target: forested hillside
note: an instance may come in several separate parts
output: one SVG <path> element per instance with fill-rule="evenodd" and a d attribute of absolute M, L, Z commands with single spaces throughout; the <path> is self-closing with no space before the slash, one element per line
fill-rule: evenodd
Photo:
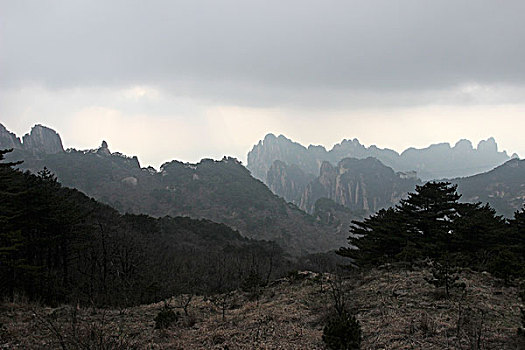
<path fill-rule="evenodd" d="M 249 276 L 256 276 L 263 282 L 283 272 L 287 265 L 281 249 L 275 243 L 250 240 L 224 225 L 202 220 L 178 217 L 155 218 L 144 215 L 122 214 L 107 205 L 101 204 L 76 190 L 63 187 L 46 168 L 35 175 L 14 170 L 15 163 L 0 163 L 0 284 L 2 297 L 12 298 L 20 294 L 52 304 L 59 302 L 76 302 L 99 305 L 130 305 L 153 301 L 182 293 L 207 293 L 225 291 L 236 288 Z M 7 152 L 1 151 L 0 160 Z"/>
<path fill-rule="evenodd" d="M 28 170 L 35 174 L 46 167 L 55 175 L 61 184 L 78 190 L 124 213 L 145 214 L 156 217 L 171 216 L 186 216 L 196 219 L 206 219 L 225 224 L 240 232 L 244 237 L 275 241 L 288 252 L 296 255 L 337 249 L 346 240 L 346 229 L 324 224 L 271 192 L 262 182 L 253 178 L 248 170 L 235 158 L 225 157 L 219 161 L 204 159 L 196 164 L 173 161 L 163 164 L 159 172 L 151 168 L 141 168 L 138 158 L 110 152 L 106 142 L 96 149 L 80 151 L 74 149 L 62 150 L 60 136 L 51 129 L 38 125 L 25 137 L 26 143 L 16 142 L 17 138 L 6 130 L 1 131 L 0 145 L 15 146 L 14 151 L 8 156 L 10 160 L 25 160 L 18 167 L 22 170 Z"/>

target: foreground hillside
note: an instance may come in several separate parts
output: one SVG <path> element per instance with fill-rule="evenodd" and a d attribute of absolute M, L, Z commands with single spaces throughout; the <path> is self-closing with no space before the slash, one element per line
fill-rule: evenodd
<path fill-rule="evenodd" d="M 133 308 L 114 310 L 85 309 L 72 307 L 46 308 L 21 302 L 5 303 L 1 305 L 0 320 L 1 328 L 0 347 L 16 349 L 60 348 L 102 348 L 110 345 L 114 348 L 165 349 L 325 349 L 321 339 L 324 324 L 332 310 L 331 281 L 335 281 L 333 274 L 320 276 L 313 273 L 299 273 L 278 281 L 263 289 L 259 300 L 249 298 L 250 294 L 238 291 L 231 294 L 192 298 L 186 316 L 181 308 L 177 309 L 180 315 L 173 325 L 165 329 L 155 329 L 155 316 L 166 307 L 164 303 L 151 304 Z M 444 298 L 441 292 L 425 281 L 430 272 L 419 267 L 412 271 L 381 268 L 347 280 L 342 284 L 347 292 L 347 306 L 355 312 L 363 331 L 362 349 L 519 349 L 517 334 L 520 309 L 516 287 L 506 287 L 487 273 L 462 272 L 460 280 L 466 284 L 465 292 L 453 294 L 450 300 Z M 171 307 L 178 305 L 180 299 L 174 298 L 168 302 Z M 220 305 L 227 305 L 223 319 Z"/>

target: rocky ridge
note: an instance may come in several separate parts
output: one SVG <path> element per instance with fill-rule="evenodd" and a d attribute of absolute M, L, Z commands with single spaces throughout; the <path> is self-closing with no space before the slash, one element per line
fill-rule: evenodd
<path fill-rule="evenodd" d="M 281 135 L 267 134 L 248 154 L 248 161 L 247 166 L 255 177 L 266 183 L 271 187 L 268 177 L 268 172 L 275 160 L 279 160 L 291 166 L 295 165 L 308 175 L 318 176 L 322 162 L 327 161 L 334 165 L 344 158 L 353 158 L 364 159 L 370 157 L 378 158 L 383 164 L 399 172 L 416 171 L 418 177 L 425 181 L 433 179 L 453 178 L 469 176 L 488 171 L 510 159 L 505 151 L 499 151 L 496 141 L 492 138 L 482 141 L 474 148 L 471 142 L 467 140 L 460 140 L 453 146 L 447 143 L 435 144 L 423 149 L 409 148 L 400 154 L 390 149 L 381 149 L 374 145 L 367 147 L 361 144 L 358 139 L 344 140 L 328 151 L 323 146 L 311 146 L 305 147 Z"/>
<path fill-rule="evenodd" d="M 24 135 L 21 141 L 15 134 L 10 132 L 0 123 L 0 149 L 17 149 L 29 151 L 35 154 L 54 154 L 64 152 L 61 138 L 54 130 L 39 124 L 35 125 L 28 134 Z"/>
<path fill-rule="evenodd" d="M 336 168 L 326 161 L 322 164 L 319 177 L 307 185 L 301 198 L 300 208 L 308 212 L 314 212 L 315 202 L 321 198 L 328 198 L 341 205 L 351 210 L 372 213 L 384 208 L 394 205 L 409 192 L 413 190 L 420 181 L 416 178 L 397 173 L 373 157 L 364 159 L 346 158 L 340 161 Z"/>
<path fill-rule="evenodd" d="M 141 168 L 137 157 L 129 157 L 117 152 L 111 152 L 106 142 L 102 142 L 101 147 L 90 150 L 81 150 L 69 149 L 65 152 L 53 153 L 39 153 L 23 148 L 17 149 L 8 155 L 8 160 L 24 160 L 19 169 L 36 173 L 46 167 L 54 174 L 63 185 L 77 189 L 94 198 L 113 207 L 123 213 L 147 214 L 155 217 L 172 216 L 186 216 L 196 219 L 206 219 L 225 224 L 238 231 L 245 237 L 263 240 L 273 240 L 288 252 L 295 255 L 336 249 L 345 244 L 348 233 L 347 227 L 343 229 L 338 225 L 327 225 L 274 194 L 261 182 L 253 178 L 245 167 L 234 158 L 226 157 L 219 161 L 204 159 L 196 164 L 192 164 L 173 161 L 163 164 L 159 172 L 151 168 Z M 53 149 L 39 147 L 49 151 Z"/>
<path fill-rule="evenodd" d="M 19 138 L 13 133 L 9 131 L 0 123 L 0 149 L 23 149 L 22 144 Z"/>
<path fill-rule="evenodd" d="M 454 179 L 449 181 L 458 185 L 458 192 L 462 194 L 461 200 L 467 202 L 477 202 L 488 203 L 500 213 L 510 218 L 515 212 L 521 209 L 525 206 L 525 160 L 513 159 L 500 166 L 488 172 L 465 178 Z"/>
<path fill-rule="evenodd" d="M 267 175 L 267 183 L 272 192 L 292 203 L 298 206 L 301 204 L 301 199 L 307 187 L 315 178 L 312 174 L 307 174 L 298 166 L 294 164 L 289 165 L 279 160 L 276 160 L 269 169 Z"/>

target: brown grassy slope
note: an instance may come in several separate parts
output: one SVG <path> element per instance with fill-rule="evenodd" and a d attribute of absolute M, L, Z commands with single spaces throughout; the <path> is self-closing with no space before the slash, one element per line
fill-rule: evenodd
<path fill-rule="evenodd" d="M 181 316 L 176 324 L 164 330 L 155 329 L 154 317 L 165 305 L 161 303 L 120 310 L 99 310 L 69 307 L 45 308 L 26 303 L 2 303 L 0 311 L 0 348 L 24 349 L 51 348 L 101 348 L 100 344 L 111 345 L 106 348 L 173 349 L 325 349 L 321 339 L 323 326 L 331 309 L 331 299 L 325 274 L 323 282 L 312 274 L 301 280 L 284 279 L 265 289 L 259 301 L 250 301 L 245 293 L 237 292 L 227 299 L 229 307 L 224 321 L 219 307 L 207 298 L 195 297 L 190 304 L 189 317 Z M 455 294 L 451 300 L 444 299 L 436 289 L 425 281 L 426 270 L 407 271 L 399 270 L 388 271 L 383 269 L 368 272 L 361 279 L 347 282 L 349 307 L 355 311 L 363 329 L 363 349 L 476 349 L 478 342 L 482 349 L 518 349 L 516 331 L 519 324 L 519 305 L 516 288 L 502 286 L 489 275 L 463 271 L 461 278 L 467 285 L 466 295 Z M 178 301 L 174 299 L 169 304 L 174 307 Z"/>

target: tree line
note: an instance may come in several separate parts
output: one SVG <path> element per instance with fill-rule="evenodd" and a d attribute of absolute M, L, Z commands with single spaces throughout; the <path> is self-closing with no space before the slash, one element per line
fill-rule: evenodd
<path fill-rule="evenodd" d="M 416 186 L 416 190 L 394 207 L 384 209 L 361 221 L 353 221 L 350 231 L 349 246 L 341 248 L 337 254 L 351 258 L 354 264 L 360 266 L 375 266 L 388 263 L 401 262 L 410 263 L 427 258 L 448 266 L 468 267 L 480 271 L 488 271 L 507 281 L 524 276 L 525 268 L 525 208 L 515 213 L 513 218 L 509 220 L 499 215 L 488 204 L 460 202 L 461 195 L 457 194 L 457 187 L 445 182 L 429 182 L 420 186 Z"/>
<path fill-rule="evenodd" d="M 17 163 L 0 162 L 0 298 L 12 298 L 19 294 L 49 304 L 65 302 L 104 306 L 125 306 L 156 301 L 184 293 L 207 293 L 222 292 L 240 287 L 246 279 L 255 274 L 264 282 L 290 268 L 282 250 L 274 242 L 256 241 L 245 238 L 225 225 L 202 220 L 179 217 L 154 218 L 146 215 L 121 214 L 111 207 L 102 204 L 76 190 L 63 187 L 46 168 L 36 175 L 12 169 Z M 1 161 L 10 150 L 0 150 Z"/>

